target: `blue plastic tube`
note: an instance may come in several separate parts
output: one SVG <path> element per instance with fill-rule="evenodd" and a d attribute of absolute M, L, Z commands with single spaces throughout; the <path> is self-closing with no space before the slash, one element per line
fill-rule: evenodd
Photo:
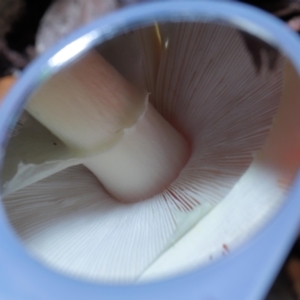
<path fill-rule="evenodd" d="M 24 300 L 95 299 L 126 299 L 135 300 L 149 299 L 230 300 L 251 300 L 262 299 L 271 284 L 297 235 L 300 223 L 300 177 L 298 176 L 286 202 L 273 219 L 250 241 L 227 257 L 210 265 L 173 278 L 137 285 L 114 285 L 94 284 L 69 278 L 46 268 L 27 254 L 8 222 L 3 207 L 0 207 L 0 299 L 15 300 L 20 299 Z M 239 28 L 251 32 L 279 48 L 280 51 L 290 59 L 300 75 L 300 39 L 285 24 L 270 15 L 252 7 L 235 2 L 193 1 L 174 2 L 166 1 L 129 7 L 94 22 L 75 32 L 32 63 L 24 72 L 15 86 L 5 99 L 0 108 L 0 165 L 2 164 L 9 131 L 13 127 L 25 104 L 28 96 L 41 82 L 75 58 L 105 40 L 134 27 L 151 24 L 155 21 L 205 21 L 223 20 Z"/>

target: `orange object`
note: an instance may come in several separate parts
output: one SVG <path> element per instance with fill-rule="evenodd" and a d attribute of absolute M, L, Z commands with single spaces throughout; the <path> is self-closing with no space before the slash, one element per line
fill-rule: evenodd
<path fill-rule="evenodd" d="M 1 103 L 4 97 L 14 83 L 15 83 L 16 79 L 14 76 L 7 76 L 0 79 L 0 103 Z"/>

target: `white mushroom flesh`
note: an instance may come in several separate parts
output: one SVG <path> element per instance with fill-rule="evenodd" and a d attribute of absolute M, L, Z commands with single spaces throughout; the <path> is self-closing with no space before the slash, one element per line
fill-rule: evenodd
<path fill-rule="evenodd" d="M 161 25 L 161 44 L 159 65 L 149 70 L 145 67 L 150 60 L 157 61 L 157 51 L 144 51 L 146 85 L 150 94 L 150 102 L 160 115 L 191 143 L 191 153 L 189 159 L 175 179 L 160 193 L 136 203 L 119 204 L 84 166 L 71 167 L 7 196 L 4 201 L 10 221 L 29 250 L 49 266 L 79 278 L 87 278 L 94 281 L 133 282 L 167 276 L 207 263 L 213 258 L 220 257 L 227 248 L 231 250 L 251 236 L 269 219 L 280 206 L 285 197 L 288 184 L 283 184 L 281 180 L 294 175 L 293 171 L 274 167 L 273 161 L 281 165 L 282 157 L 280 150 L 274 160 L 267 159 L 282 138 L 281 125 L 275 125 L 270 135 L 274 117 L 279 107 L 278 119 L 286 102 L 284 93 L 281 104 L 284 70 L 284 58 L 279 54 L 275 68 L 270 70 L 266 55 L 262 52 L 262 67 L 258 73 L 240 35 L 235 29 L 220 25 L 186 23 Z M 284 130 L 288 133 L 295 123 L 290 120 Z M 86 163 L 90 169 L 97 168 L 92 161 Z M 287 146 L 292 151 L 295 146 L 293 142 Z M 297 169 L 299 161 L 295 160 L 293 166 Z M 278 132 L 272 142 L 272 132 Z M 146 140 L 145 148 L 151 147 Z M 293 139 L 293 134 L 284 138 Z"/>

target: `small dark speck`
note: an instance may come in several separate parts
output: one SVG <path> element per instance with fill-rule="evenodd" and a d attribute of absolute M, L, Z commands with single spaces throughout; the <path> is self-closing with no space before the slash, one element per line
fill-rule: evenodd
<path fill-rule="evenodd" d="M 52 142 L 54 143 L 52 144 L 56 146 L 58 144 L 56 142 Z"/>
<path fill-rule="evenodd" d="M 227 244 L 223 244 L 222 246 L 225 251 L 228 252 L 229 252 L 229 248 L 228 248 Z"/>

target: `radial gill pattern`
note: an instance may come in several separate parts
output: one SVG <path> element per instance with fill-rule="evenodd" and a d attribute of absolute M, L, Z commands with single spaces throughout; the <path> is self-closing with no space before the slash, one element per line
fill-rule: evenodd
<path fill-rule="evenodd" d="M 252 58 L 244 43 L 243 37 L 237 30 L 222 25 L 185 23 L 160 25 L 161 49 L 157 50 L 157 44 L 149 49 L 157 52 L 145 51 L 144 60 L 144 73 L 152 78 L 147 80 L 151 101 L 160 114 L 187 138 L 192 146 L 192 153 L 188 162 L 176 180 L 162 193 L 150 199 L 132 204 L 119 204 L 111 198 L 92 174 L 82 166 L 71 167 L 33 184 L 6 197 L 4 201 L 10 221 L 30 252 L 39 258 L 52 268 L 77 277 L 98 281 L 130 282 L 138 280 L 143 274 L 163 253 L 167 254 L 169 249 L 192 227 L 209 212 L 228 195 L 250 165 L 256 152 L 260 150 L 272 125 L 272 121 L 279 104 L 282 90 L 283 72 L 283 58 L 278 56 L 275 68 L 270 70 L 266 55 L 262 51 L 262 65 L 259 71 L 252 62 Z M 149 66 L 149 61 L 156 61 L 160 55 L 158 68 Z M 273 206 L 266 210 L 265 217 L 272 210 Z M 147 39 L 147 31 L 142 38 Z M 156 84 L 152 82 L 156 75 Z M 171 256 L 175 262 L 177 256 Z M 205 246 L 205 239 L 200 243 Z M 199 264 L 202 259 L 195 259 Z"/>

